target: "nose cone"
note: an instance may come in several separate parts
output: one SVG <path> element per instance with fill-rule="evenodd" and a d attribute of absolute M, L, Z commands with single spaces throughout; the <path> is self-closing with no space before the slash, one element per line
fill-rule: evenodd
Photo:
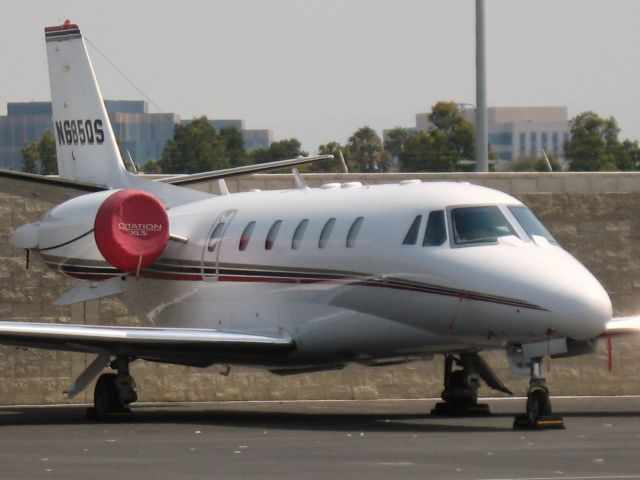
<path fill-rule="evenodd" d="M 560 335 L 579 340 L 584 340 L 596 337 L 604 332 L 606 325 L 612 318 L 612 304 L 609 296 L 600 283 L 582 265 L 578 264 L 581 268 L 576 268 L 572 275 L 566 280 L 570 285 L 564 285 L 562 290 L 550 292 L 549 301 L 546 306 L 550 311 L 554 328 Z"/>
<path fill-rule="evenodd" d="M 29 249 L 36 248 L 38 244 L 39 236 L 40 222 L 36 222 L 21 226 L 14 231 L 9 238 L 9 242 L 13 247 Z"/>
<path fill-rule="evenodd" d="M 601 334 L 612 317 L 612 305 L 609 296 L 600 283 L 582 264 L 567 252 L 558 247 L 538 249 L 532 257 L 536 265 L 529 264 L 531 275 L 530 291 L 537 304 L 548 311 L 541 319 L 546 329 L 553 329 L 556 335 L 577 340 L 591 339 Z"/>

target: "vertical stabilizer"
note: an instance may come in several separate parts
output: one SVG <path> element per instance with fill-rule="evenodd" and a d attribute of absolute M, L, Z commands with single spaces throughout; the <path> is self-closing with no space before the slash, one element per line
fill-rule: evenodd
<path fill-rule="evenodd" d="M 89 56 L 79 27 L 68 20 L 62 25 L 45 28 L 51 92 L 53 120 L 53 133 L 56 143 L 57 157 L 60 177 L 69 179 L 107 185 L 115 189 L 127 184 L 127 173 L 124 167 Z"/>

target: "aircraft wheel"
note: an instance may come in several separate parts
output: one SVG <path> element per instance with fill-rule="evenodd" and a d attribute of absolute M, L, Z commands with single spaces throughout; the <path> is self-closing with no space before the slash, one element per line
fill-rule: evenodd
<path fill-rule="evenodd" d="M 528 394 L 526 412 L 530 422 L 534 423 L 542 417 L 551 415 L 552 413 L 551 405 L 549 397 L 549 393 L 546 388 L 538 387 L 531 390 Z"/>
<path fill-rule="evenodd" d="M 124 405 L 121 405 L 116 387 L 116 379 L 117 375 L 112 373 L 101 374 L 96 383 L 94 391 L 94 398 L 95 416 L 99 419 L 104 419 L 111 413 L 122 409 Z"/>
<path fill-rule="evenodd" d="M 468 375 L 462 370 L 457 370 L 452 373 L 450 379 L 450 391 L 448 396 L 448 400 L 454 408 L 461 409 L 463 410 L 474 407 L 477 403 L 477 391 L 480 383 L 472 376 Z"/>

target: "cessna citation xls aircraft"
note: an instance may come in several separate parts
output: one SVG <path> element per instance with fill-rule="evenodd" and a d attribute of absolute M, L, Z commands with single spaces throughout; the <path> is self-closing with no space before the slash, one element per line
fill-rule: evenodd
<path fill-rule="evenodd" d="M 598 281 L 552 237 L 524 204 L 505 193 L 464 183 L 424 183 L 409 180 L 393 185 L 365 186 L 355 182 L 308 188 L 298 175 L 298 189 L 239 193 L 212 195 L 183 187 L 195 182 L 296 165 L 328 158 L 317 156 L 152 181 L 127 173 L 122 162 L 79 26 L 69 22 L 45 29 L 59 178 L 0 171 L 0 186 L 4 192 L 31 197 L 38 190 L 62 202 L 38 221 L 16 229 L 9 243 L 39 255 L 50 268 L 81 282 L 55 302 L 64 305 L 115 295 L 145 318 L 149 327 L 142 328 L 17 322 L 10 319 L 0 322 L 0 344 L 91 353 L 97 358 L 66 391 L 72 397 L 97 378 L 94 397 L 95 414 L 103 418 L 124 409 L 138 398 L 128 364 L 137 359 L 200 367 L 216 364 L 257 366 L 281 374 L 338 369 L 351 362 L 372 365 L 394 364 L 440 353 L 446 356 L 442 412 L 465 413 L 475 409 L 480 379 L 495 390 L 511 393 L 478 354 L 489 349 L 505 350 L 515 373 L 530 375 L 526 421 L 535 426 L 550 418 L 549 393 L 539 368 L 543 357 L 589 354 L 604 331 L 628 324 L 612 321 L 612 302 Z M 101 373 L 108 366 L 116 373 Z"/>

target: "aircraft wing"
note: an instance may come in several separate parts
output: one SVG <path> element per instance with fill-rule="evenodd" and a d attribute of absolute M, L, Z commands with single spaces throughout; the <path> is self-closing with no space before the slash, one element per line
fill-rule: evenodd
<path fill-rule="evenodd" d="M 99 191 L 108 190 L 106 186 L 65 179 L 57 177 L 39 175 L 0 169 L 0 192 L 6 193 L 12 195 L 41 200 L 53 203 L 61 203 L 71 198 L 85 194 Z"/>
<path fill-rule="evenodd" d="M 306 157 L 300 156 L 296 158 L 243 166 L 213 171 L 163 178 L 156 181 L 160 182 L 183 186 L 207 180 L 220 179 L 236 176 L 251 174 L 285 168 L 334 158 L 333 155 L 317 155 Z"/>
<path fill-rule="evenodd" d="M 0 321 L 0 344 L 22 347 L 115 355 L 124 355 L 137 358 L 175 363 L 194 364 L 217 355 L 238 354 L 246 355 L 285 354 L 295 350 L 295 342 L 286 334 L 270 336 L 228 332 L 204 329 L 103 326 L 7 321 Z"/>
<path fill-rule="evenodd" d="M 640 316 L 633 316 L 631 317 L 620 317 L 614 318 L 607 324 L 605 332 L 607 334 L 616 335 L 620 334 L 635 333 L 640 333 Z"/>

